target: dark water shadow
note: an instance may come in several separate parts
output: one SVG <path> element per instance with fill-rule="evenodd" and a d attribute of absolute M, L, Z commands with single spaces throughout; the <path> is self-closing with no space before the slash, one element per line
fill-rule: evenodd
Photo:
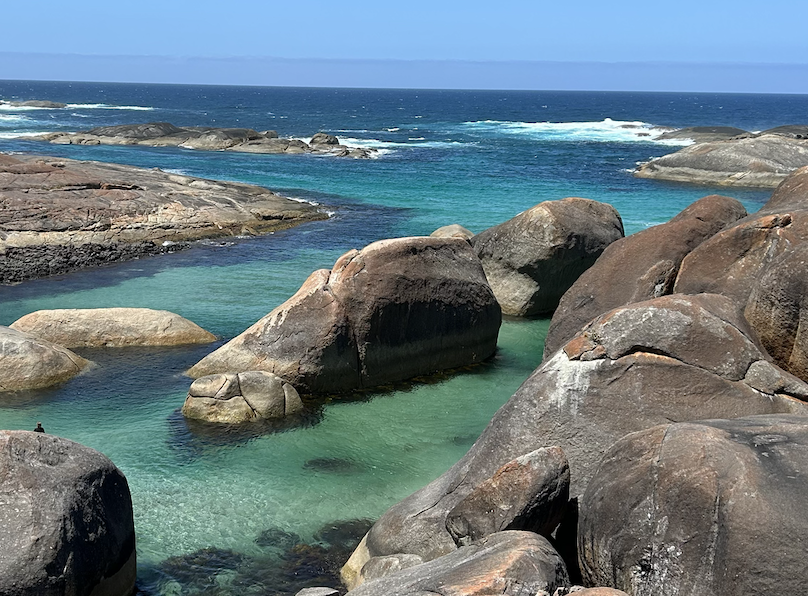
<path fill-rule="evenodd" d="M 262 530 L 254 541 L 264 551 L 261 555 L 251 556 L 228 549 L 223 549 L 212 546 L 185 555 L 170 557 L 156 565 L 139 568 L 137 595 L 142 596 L 156 596 L 160 594 L 173 594 L 187 596 L 235 596 L 244 594 L 267 595 L 293 595 L 305 587 L 330 586 L 345 594 L 339 575 L 339 570 L 374 522 L 365 519 L 331 521 L 319 529 L 308 543 L 298 535 L 282 528 L 272 527 Z"/>

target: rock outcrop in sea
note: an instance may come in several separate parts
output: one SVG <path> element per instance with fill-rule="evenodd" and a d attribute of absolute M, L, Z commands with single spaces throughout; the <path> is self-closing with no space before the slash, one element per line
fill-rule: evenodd
<path fill-rule="evenodd" d="M 9 326 L 14 329 L 68 348 L 89 347 L 162 346 L 209 343 L 217 340 L 215 336 L 192 322 L 174 313 L 144 308 L 97 308 L 93 309 L 63 309 L 36 311 L 22 317 Z"/>
<path fill-rule="evenodd" d="M 715 196 L 703 198 L 667 224 L 615 243 L 567 293 L 553 321 L 552 344 L 542 364 L 505 404 L 466 455 L 442 476 L 389 509 L 373 526 L 342 570 L 352 593 L 378 594 L 395 585 L 406 595 L 434 585 L 435 569 L 460 557 L 459 550 L 498 536 L 502 512 L 519 510 L 536 486 L 529 483 L 512 492 L 491 486 L 503 466 L 538 450 L 559 449 L 569 462 L 570 496 L 561 525 L 551 531 L 551 543 L 563 557 L 571 576 L 576 576 L 581 559 L 584 585 L 625 591 L 628 595 L 696 593 L 711 596 L 766 592 L 774 586 L 783 593 L 800 593 L 808 577 L 800 558 L 805 532 L 798 512 L 807 479 L 808 377 L 802 365 L 801 309 L 803 254 L 808 247 L 801 217 L 808 198 L 808 167 L 787 179 L 759 213 L 747 216 L 736 200 Z M 513 520 L 507 530 L 538 532 Z M 471 514 L 465 510 L 471 502 L 487 503 Z"/>
<path fill-rule="evenodd" d="M 300 139 L 280 138 L 277 131 L 269 130 L 260 132 L 252 129 L 240 128 L 193 127 L 178 127 L 166 122 L 153 122 L 142 124 L 131 124 L 101 127 L 79 132 L 54 132 L 30 138 L 56 144 L 89 145 L 136 145 L 156 147 L 169 146 L 208 151 L 229 151 L 268 154 L 299 154 L 306 153 L 339 157 L 368 158 L 374 154 L 374 150 L 341 145 L 337 137 L 320 132 L 315 134 L 308 143 Z"/>
<path fill-rule="evenodd" d="M 728 136 L 734 129 L 727 130 L 717 126 L 711 131 L 704 131 L 698 128 L 684 129 L 663 134 L 657 139 L 694 139 L 696 143 L 671 154 L 653 159 L 638 166 L 634 173 L 636 177 L 708 185 L 747 187 L 776 187 L 793 171 L 808 164 L 808 126 L 788 125 L 756 133 L 740 131 L 735 136 Z"/>
<path fill-rule="evenodd" d="M 239 373 L 219 374 L 206 376 L 195 380 L 192 384 L 181 412 L 187 418 L 217 423 L 235 424 L 245 422 L 282 418 L 300 413 L 304 407 L 299 395 L 293 387 L 274 374 L 261 371 L 248 371 Z"/>
<path fill-rule="evenodd" d="M 193 377 L 222 373 L 258 370 L 274 373 L 303 392 L 336 393 L 372 387 L 483 361 L 494 353 L 501 319 L 501 310 L 487 282 L 478 258 L 467 241 L 454 238 L 413 237 L 377 241 L 360 250 L 350 251 L 339 258 L 332 269 L 314 271 L 295 295 L 241 334 L 200 361 L 187 372 Z"/>
<path fill-rule="evenodd" d="M 242 234 L 260 234 L 328 217 L 314 206 L 282 197 L 263 188 L 246 184 L 201 179 L 154 169 L 150 170 L 122 165 L 36 156 L 0 155 L 0 285 L 106 263 L 177 250 L 186 241 Z"/>
<path fill-rule="evenodd" d="M 135 592 L 136 568 L 135 532 L 132 502 L 126 478 L 108 458 L 94 450 L 69 440 L 38 432 L 0 430 L 0 577 L 0 593 L 10 596 L 72 595 L 81 596 L 127 596 Z"/>

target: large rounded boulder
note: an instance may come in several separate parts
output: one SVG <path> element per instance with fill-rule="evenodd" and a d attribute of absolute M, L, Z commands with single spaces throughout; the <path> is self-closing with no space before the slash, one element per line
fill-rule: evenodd
<path fill-rule="evenodd" d="M 110 460 L 98 452 L 71 441 L 42 433 L 23 431 L 0 431 L 0 582 L 0 594 L 11 596 L 94 596 L 100 594 L 112 596 L 128 596 L 134 592 L 136 573 L 135 537 L 131 497 L 126 479 Z"/>
<path fill-rule="evenodd" d="M 61 309 L 37 311 L 24 316 L 12 323 L 11 328 L 28 333 L 34 336 L 69 348 L 86 347 L 165 346 L 187 344 L 201 344 L 215 341 L 216 337 L 189 320 L 168 311 L 143 308 L 98 308 L 94 309 Z"/>
<path fill-rule="evenodd" d="M 808 578 L 805 556 L 808 545 L 808 516 L 804 515 L 808 486 L 808 417 L 774 415 L 662 425 L 623 437 L 608 451 L 581 501 L 579 532 L 579 555 L 585 580 L 595 585 L 609 585 L 633 595 L 668 595 L 733 596 L 741 594 L 804 594 Z"/>
<path fill-rule="evenodd" d="M 91 363 L 64 347 L 8 327 L 0 326 L 0 392 L 44 388 L 64 382 L 78 374 Z"/>
<path fill-rule="evenodd" d="M 617 211 L 610 205 L 583 198 L 567 198 L 562 200 L 543 202 L 505 222 L 481 232 L 470 240 L 483 265 L 484 270 L 504 313 L 508 315 L 527 316 L 553 313 L 561 297 L 583 272 L 591 266 L 607 246 L 624 236 L 622 221 Z"/>
<path fill-rule="evenodd" d="M 608 246 L 592 267 L 585 271 L 563 296 L 553 316 L 545 343 L 544 355 L 548 356 L 559 349 L 595 317 L 616 307 L 671 294 L 682 261 L 694 248 L 723 229 L 747 215 L 745 208 L 735 199 L 718 195 L 711 195 L 694 202 L 667 223 L 652 227 L 618 240 Z"/>
<path fill-rule="evenodd" d="M 359 251 L 353 250 L 340 257 L 332 269 L 315 271 L 295 295 L 244 332 L 196 364 L 187 373 L 193 377 L 225 372 L 259 370 L 274 373 L 297 388 L 309 392 L 340 392 L 375 386 L 483 361 L 495 352 L 501 313 L 478 259 L 466 240 L 416 237 L 378 241 Z"/>
<path fill-rule="evenodd" d="M 389 509 L 371 529 L 365 541 L 365 559 L 407 553 L 429 560 L 457 548 L 445 524 L 449 513 L 464 498 L 510 460 L 544 447 L 561 446 L 569 461 L 572 497 L 582 494 L 603 455 L 613 443 L 626 434 L 668 422 L 778 413 L 808 414 L 808 385 L 772 364 L 732 301 L 720 295 L 672 295 L 622 307 L 600 316 L 538 368 L 499 411 L 468 453 L 444 475 Z"/>

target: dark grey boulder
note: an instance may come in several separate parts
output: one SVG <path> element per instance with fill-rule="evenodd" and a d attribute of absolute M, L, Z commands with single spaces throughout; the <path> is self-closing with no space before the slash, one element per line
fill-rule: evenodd
<path fill-rule="evenodd" d="M 89 134 L 99 136 L 124 138 L 135 140 L 146 140 L 170 135 L 174 135 L 185 132 L 185 130 L 167 122 L 150 122 L 152 123 L 118 125 L 102 127 L 97 127 L 86 132 Z"/>
<path fill-rule="evenodd" d="M 36 108 L 59 109 L 66 108 L 68 104 L 47 100 L 27 100 L 21 101 L 2 102 L 15 107 L 32 107 Z"/>
<path fill-rule="evenodd" d="M 311 139 L 309 143 L 311 145 L 340 145 L 338 138 L 336 136 L 321 132 L 317 132 Z"/>
<path fill-rule="evenodd" d="M 494 534 L 437 559 L 399 571 L 365 583 L 349 592 L 352 596 L 424 596 L 428 594 L 440 594 L 447 596 L 498 594 L 510 596 L 532 596 L 543 591 L 553 594 L 558 587 L 569 587 L 569 580 L 564 562 L 545 538 L 530 532 L 506 531 Z"/>
<path fill-rule="evenodd" d="M 188 373 L 194 377 L 230 371 L 261 370 L 274 373 L 302 391 L 333 393 L 375 386 L 483 361 L 495 351 L 501 313 L 481 266 L 468 242 L 463 240 L 419 237 L 384 240 L 345 254 L 335 264 L 333 269 L 314 272 L 295 295 L 243 333 L 197 363 Z"/>
<path fill-rule="evenodd" d="M 508 461 L 542 447 L 561 446 L 570 462 L 571 496 L 581 495 L 605 451 L 625 434 L 668 422 L 777 413 L 808 414 L 808 385 L 772 364 L 733 302 L 719 295 L 682 296 L 674 295 L 625 306 L 600 316 L 544 363 L 525 382 L 497 414 L 466 455 L 442 476 L 389 509 L 372 527 L 364 543 L 365 553 L 354 561 L 408 552 L 429 560 L 452 551 L 457 546 L 445 530 L 445 513 Z"/>
<path fill-rule="evenodd" d="M 624 236 L 622 222 L 616 210 L 611 205 L 581 198 L 568 198 L 560 200 L 543 202 L 505 222 L 481 232 L 470 240 L 483 265 L 486 275 L 505 315 L 527 316 L 551 313 L 555 310 L 561 297 L 583 272 L 591 266 L 607 246 Z"/>
<path fill-rule="evenodd" d="M 671 294 L 682 261 L 694 248 L 723 229 L 747 215 L 744 207 L 735 199 L 718 195 L 711 195 L 694 202 L 667 223 L 655 226 L 618 240 L 608 246 L 592 267 L 585 271 L 563 296 L 553 316 L 545 343 L 544 356 L 548 357 L 559 349 L 595 317 L 616 307 Z"/>
<path fill-rule="evenodd" d="M 808 139 L 808 125 L 784 125 L 765 130 L 759 133 L 760 136 L 771 134 L 785 136 L 797 139 Z"/>
<path fill-rule="evenodd" d="M 98 452 L 74 442 L 47 434 L 24 431 L 0 431 L 0 578 L 0 594 L 7 596 L 95 596 L 100 594 L 112 596 L 128 596 L 134 592 L 136 572 L 135 538 L 131 498 L 126 479 L 110 460 Z"/>
<path fill-rule="evenodd" d="M 628 435 L 616 443 L 604 457 L 581 502 L 579 553 L 585 581 L 615 587 L 635 596 L 697 594 L 701 596 L 736 596 L 742 594 L 803 594 L 808 580 L 805 556 L 808 551 L 808 517 L 804 514 L 808 487 L 808 417 L 775 415 L 663 425 Z"/>

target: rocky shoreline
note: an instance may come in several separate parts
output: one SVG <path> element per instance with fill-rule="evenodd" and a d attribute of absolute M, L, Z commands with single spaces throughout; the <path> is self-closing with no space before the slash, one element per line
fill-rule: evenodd
<path fill-rule="evenodd" d="M 216 181 L 123 165 L 38 156 L 0 155 L 0 284 L 7 284 L 97 265 L 175 251 L 185 247 L 189 241 L 235 235 L 256 235 L 295 226 L 305 222 L 328 217 L 315 206 L 286 198 L 260 187 L 240 183 Z"/>
<path fill-rule="evenodd" d="M 692 127 L 664 133 L 654 140 L 690 139 L 696 142 L 676 152 L 640 164 L 634 171 L 635 177 L 686 183 L 736 187 L 775 188 L 793 171 L 808 164 L 808 125 L 786 125 L 756 133 L 729 127 Z"/>
<path fill-rule="evenodd" d="M 98 127 L 90 130 L 66 133 L 58 132 L 29 137 L 28 140 L 40 140 L 52 143 L 90 146 L 95 145 L 134 145 L 156 147 L 178 147 L 188 149 L 211 151 L 230 151 L 261 154 L 310 154 L 340 157 L 371 158 L 375 150 L 342 145 L 337 137 L 321 132 L 316 133 L 308 142 L 299 139 L 281 138 L 275 130 L 258 131 L 246 128 L 178 127 L 166 122 L 152 122 L 152 123 Z"/>

